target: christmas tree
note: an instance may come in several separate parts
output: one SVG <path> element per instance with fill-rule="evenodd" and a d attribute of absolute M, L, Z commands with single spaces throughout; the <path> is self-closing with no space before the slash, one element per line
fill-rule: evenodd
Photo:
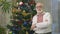
<path fill-rule="evenodd" d="M 10 30 L 11 32 L 8 34 L 33 34 L 33 33 L 30 29 L 32 22 L 32 18 L 36 13 L 36 11 L 34 9 L 35 5 L 35 1 L 33 0 L 16 0 L 16 5 L 13 6 L 12 10 L 11 21 L 12 25 L 7 25 L 7 26 Z"/>

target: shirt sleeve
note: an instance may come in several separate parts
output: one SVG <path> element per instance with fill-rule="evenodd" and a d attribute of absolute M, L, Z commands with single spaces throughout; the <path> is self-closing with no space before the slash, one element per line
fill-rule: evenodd
<path fill-rule="evenodd" d="M 35 25 L 36 23 L 36 16 L 34 16 L 32 20 L 32 25 Z"/>
<path fill-rule="evenodd" d="M 40 28 L 44 28 L 48 27 L 52 25 L 52 18 L 50 13 L 47 13 L 46 18 L 47 19 L 44 19 L 43 23 L 38 23 L 37 22 L 36 27 Z"/>
<path fill-rule="evenodd" d="M 34 16 L 32 20 L 32 26 L 35 25 L 36 27 L 36 16 Z M 37 30 L 37 28 L 34 28 L 33 31 Z"/>

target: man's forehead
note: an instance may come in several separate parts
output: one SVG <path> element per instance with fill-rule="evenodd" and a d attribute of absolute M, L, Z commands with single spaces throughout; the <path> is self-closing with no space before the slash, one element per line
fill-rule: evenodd
<path fill-rule="evenodd" d="M 43 3 L 36 3 L 36 6 L 43 6 Z"/>

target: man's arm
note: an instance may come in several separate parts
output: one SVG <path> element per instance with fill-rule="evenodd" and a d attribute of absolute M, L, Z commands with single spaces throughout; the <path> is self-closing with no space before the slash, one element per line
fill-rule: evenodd
<path fill-rule="evenodd" d="M 32 31 L 35 27 L 36 29 L 36 24 L 35 20 L 36 18 L 35 17 L 37 16 L 34 16 L 32 20 L 32 24 L 31 29 Z"/>

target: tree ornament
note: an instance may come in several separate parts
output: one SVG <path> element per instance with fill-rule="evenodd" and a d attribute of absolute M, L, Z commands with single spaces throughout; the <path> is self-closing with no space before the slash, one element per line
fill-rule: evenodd
<path fill-rule="evenodd" d="M 16 8 L 13 8 L 12 11 L 13 13 L 16 12 Z"/>
<path fill-rule="evenodd" d="M 16 27 L 16 31 L 20 31 L 21 29 L 21 27 Z"/>
<path fill-rule="evenodd" d="M 18 21 L 18 24 L 21 25 L 22 23 L 22 21 Z"/>
<path fill-rule="evenodd" d="M 24 10 L 23 9 L 22 15 L 25 16 L 27 15 L 26 11 Z"/>
<path fill-rule="evenodd" d="M 27 26 L 28 24 L 29 23 L 25 22 L 24 21 L 23 26 Z"/>
<path fill-rule="evenodd" d="M 32 0 L 28 3 L 30 4 L 34 4 L 35 2 L 36 1 Z"/>
<path fill-rule="evenodd" d="M 19 5 L 23 5 L 23 2 L 19 2 Z"/>
<path fill-rule="evenodd" d="M 17 18 L 15 21 L 19 21 Z"/>
<path fill-rule="evenodd" d="M 9 34 L 12 34 L 12 31 L 10 31 Z"/>
<path fill-rule="evenodd" d="M 16 30 L 16 26 L 14 24 L 11 28 L 11 31 L 15 31 Z"/>
<path fill-rule="evenodd" d="M 26 31 L 26 34 L 28 34 L 28 31 Z"/>
<path fill-rule="evenodd" d="M 19 8 L 18 7 L 17 12 L 21 12 L 21 9 Z"/>

